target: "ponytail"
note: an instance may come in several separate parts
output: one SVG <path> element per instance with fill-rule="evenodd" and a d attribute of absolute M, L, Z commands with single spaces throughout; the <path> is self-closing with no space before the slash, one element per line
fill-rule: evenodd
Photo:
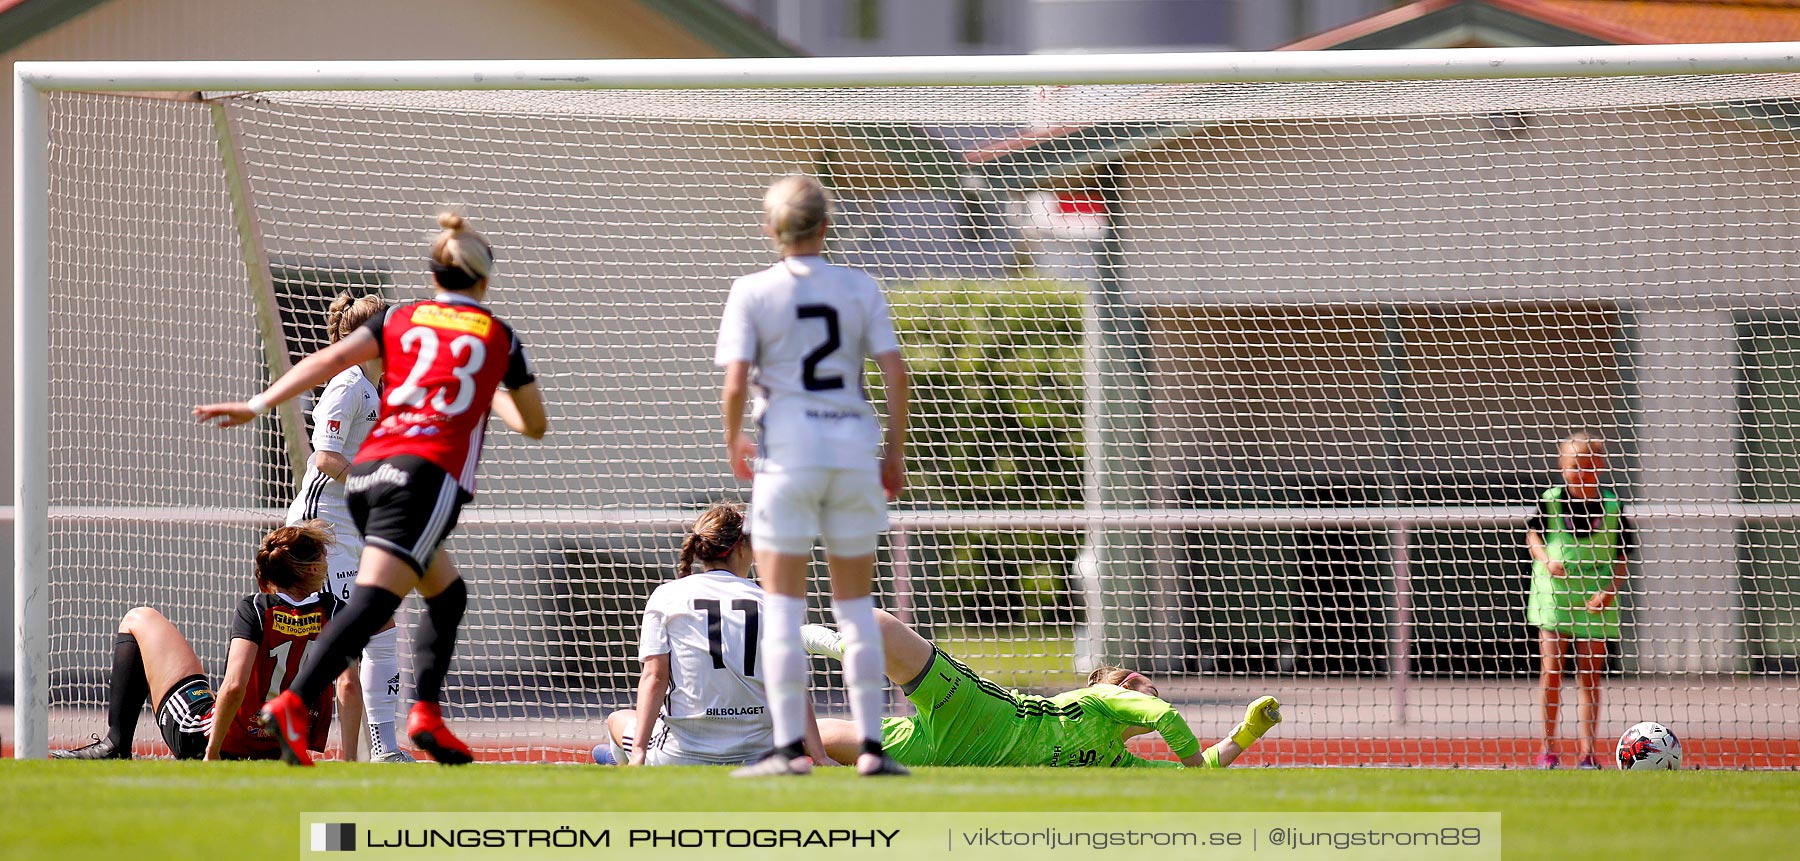
<path fill-rule="evenodd" d="M 327 311 L 327 329 L 330 343 L 336 343 L 347 337 L 371 318 L 386 311 L 387 307 L 385 300 L 373 294 L 355 298 L 347 290 L 335 296 Z"/>
<path fill-rule="evenodd" d="M 290 591 L 306 585 L 321 572 L 326 563 L 327 548 L 332 539 L 325 522 L 318 520 L 310 520 L 296 525 L 277 528 L 266 535 L 259 544 L 256 559 L 256 576 L 259 589 L 265 592 L 275 590 Z"/>
<path fill-rule="evenodd" d="M 688 576 L 692 571 L 696 561 L 712 564 L 720 563 L 727 559 L 744 536 L 745 523 L 743 514 L 736 506 L 717 503 L 697 518 L 683 541 L 676 574 L 677 578 Z"/>

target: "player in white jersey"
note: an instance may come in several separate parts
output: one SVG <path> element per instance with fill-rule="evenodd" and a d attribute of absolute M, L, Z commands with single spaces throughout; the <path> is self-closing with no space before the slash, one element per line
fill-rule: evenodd
<path fill-rule="evenodd" d="M 364 542 L 349 513 L 344 484 L 352 461 L 376 423 L 379 410 L 380 359 L 346 368 L 330 381 L 312 409 L 312 453 L 305 476 L 286 516 L 287 526 L 315 519 L 328 523 L 334 539 L 328 547 L 327 591 L 347 603 L 359 568 Z M 337 701 L 345 719 L 361 710 L 368 722 L 371 761 L 408 763 L 414 759 L 399 747 L 395 734 L 396 708 L 400 692 L 400 674 L 397 657 L 397 630 L 391 622 L 366 645 L 360 667 L 351 667 L 337 681 Z M 377 296 L 352 297 L 347 291 L 335 297 L 327 312 L 327 329 L 331 343 L 337 343 L 374 316 L 386 312 L 386 303 Z M 357 744 L 354 736 L 342 739 L 345 759 L 356 759 Z"/>
<path fill-rule="evenodd" d="M 783 255 L 776 265 L 736 280 L 727 299 L 714 361 L 725 369 L 723 408 L 728 459 L 737 478 L 753 480 L 752 531 L 757 537 L 756 563 L 767 593 L 762 644 L 776 748 L 765 760 L 737 772 L 741 776 L 804 774 L 811 768 L 802 743 L 806 698 L 806 658 L 799 639 L 806 606 L 807 572 L 815 542 L 823 540 L 831 577 L 834 610 L 846 644 L 844 670 L 853 716 L 865 742 L 856 766 L 863 775 L 907 773 L 882 750 L 881 710 L 884 699 L 884 657 L 870 593 L 879 534 L 887 528 L 886 501 L 897 498 L 903 483 L 908 391 L 907 374 L 880 285 L 862 271 L 830 264 L 821 257 L 828 229 L 829 197 L 815 178 L 797 175 L 778 180 L 764 196 L 765 230 Z M 863 386 L 864 362 L 872 357 L 882 372 L 889 421 L 885 438 Z M 744 406 L 754 382 L 760 451 L 743 432 Z"/>
<path fill-rule="evenodd" d="M 608 716 L 607 726 L 615 750 L 627 751 L 629 765 L 740 765 L 760 759 L 774 746 L 759 658 L 763 590 L 748 577 L 752 561 L 751 543 L 742 514 L 732 505 L 716 505 L 698 517 L 684 540 L 675 580 L 659 585 L 647 602 L 642 622 L 639 657 L 643 663 L 635 710 L 621 710 Z M 808 712 L 806 728 L 807 749 L 823 761 L 825 755 L 816 722 Z"/>

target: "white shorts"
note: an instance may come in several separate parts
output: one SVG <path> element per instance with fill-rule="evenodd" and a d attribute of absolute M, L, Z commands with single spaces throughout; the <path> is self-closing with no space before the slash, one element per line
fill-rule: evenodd
<path fill-rule="evenodd" d="M 880 534 L 888 529 L 886 494 L 877 471 L 814 467 L 769 472 L 759 471 L 754 478 L 750 514 L 750 531 L 754 545 L 787 554 L 810 554 L 818 540 L 822 539 L 828 555 L 853 558 L 874 555 Z"/>
<path fill-rule="evenodd" d="M 745 765 L 755 760 L 721 762 L 713 759 L 702 759 L 684 753 L 672 738 L 665 738 L 659 746 L 650 747 L 645 753 L 645 765 L 650 766 L 696 766 Z"/>
<path fill-rule="evenodd" d="M 340 600 L 347 602 L 359 570 L 362 547 L 360 542 L 347 542 L 340 540 L 327 544 L 327 589 Z"/>
<path fill-rule="evenodd" d="M 746 765 L 758 760 L 773 747 L 770 729 L 767 724 L 752 728 L 728 725 L 722 725 L 716 728 L 730 734 L 720 736 L 726 747 L 736 752 L 720 751 L 706 754 L 687 750 L 680 735 L 672 732 L 667 722 L 659 718 L 654 725 L 650 742 L 645 749 L 645 764 L 649 766 L 689 766 Z M 623 739 L 626 755 L 632 751 L 633 739 Z"/>

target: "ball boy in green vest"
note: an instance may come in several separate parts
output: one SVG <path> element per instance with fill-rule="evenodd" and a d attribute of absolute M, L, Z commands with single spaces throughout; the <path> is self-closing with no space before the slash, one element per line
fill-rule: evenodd
<path fill-rule="evenodd" d="M 1635 533 L 1616 494 L 1599 484 L 1606 467 L 1604 442 L 1595 434 L 1577 431 L 1559 444 L 1559 461 L 1563 484 L 1543 491 L 1525 534 L 1533 571 L 1527 611 L 1528 622 L 1539 629 L 1542 748 L 1536 764 L 1551 769 L 1560 764 L 1555 748 L 1562 695 L 1562 675 L 1565 657 L 1573 651 L 1578 703 L 1578 768 L 1599 769 L 1594 747 L 1608 642 L 1620 638 L 1616 595 L 1627 573 L 1628 559 L 1635 550 Z"/>

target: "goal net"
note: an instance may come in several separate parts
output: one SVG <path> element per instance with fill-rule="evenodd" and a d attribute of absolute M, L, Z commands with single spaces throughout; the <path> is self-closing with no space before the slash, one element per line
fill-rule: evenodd
<path fill-rule="evenodd" d="M 445 699 L 455 728 L 491 759 L 580 759 L 635 692 L 638 615 L 650 590 L 671 577 L 683 527 L 708 502 L 748 498 L 723 461 L 711 345 L 730 280 L 774 261 L 758 227 L 760 191 L 783 173 L 816 173 L 836 196 L 830 255 L 883 280 L 915 384 L 910 484 L 881 552 L 879 603 L 1000 685 L 1040 694 L 1078 687 L 1100 662 L 1143 670 L 1204 738 L 1225 733 L 1254 696 L 1278 695 L 1288 717 L 1243 763 L 1528 766 L 1539 748 L 1540 632 L 1525 617 L 1533 577 L 1525 533 L 1542 491 L 1559 484 L 1557 441 L 1581 428 L 1599 437 L 1633 537 L 1617 636 L 1604 657 L 1599 751 L 1640 719 L 1668 723 L 1700 766 L 1800 767 L 1800 276 L 1800 75 L 1767 73 L 1407 80 L 1246 81 L 1067 85 L 1080 71 L 953 86 L 611 89 L 599 63 L 586 89 L 274 90 L 221 83 L 201 94 L 48 93 L 48 225 L 47 284 L 47 402 L 19 406 L 45 423 L 48 520 L 46 630 L 33 674 L 49 696 L 20 703 L 64 747 L 101 728 L 116 620 L 134 605 L 156 606 L 181 627 L 216 680 L 236 599 L 251 591 L 255 541 L 280 519 L 306 455 L 306 402 L 232 433 L 194 425 L 190 404 L 249 396 L 279 369 L 324 345 L 324 306 L 343 289 L 405 301 L 429 295 L 423 257 L 438 208 L 454 205 L 493 240 L 500 263 L 491 303 L 532 350 L 553 421 L 543 442 L 490 434 L 477 497 L 449 545 L 473 593 Z M 1571 665 L 1562 689 L 1561 751 L 1573 752 L 1580 687 Z M 814 664 L 820 711 L 845 710 L 837 666 Z M 1554 527 L 1588 533 L 1596 524 L 1572 513 Z"/>

